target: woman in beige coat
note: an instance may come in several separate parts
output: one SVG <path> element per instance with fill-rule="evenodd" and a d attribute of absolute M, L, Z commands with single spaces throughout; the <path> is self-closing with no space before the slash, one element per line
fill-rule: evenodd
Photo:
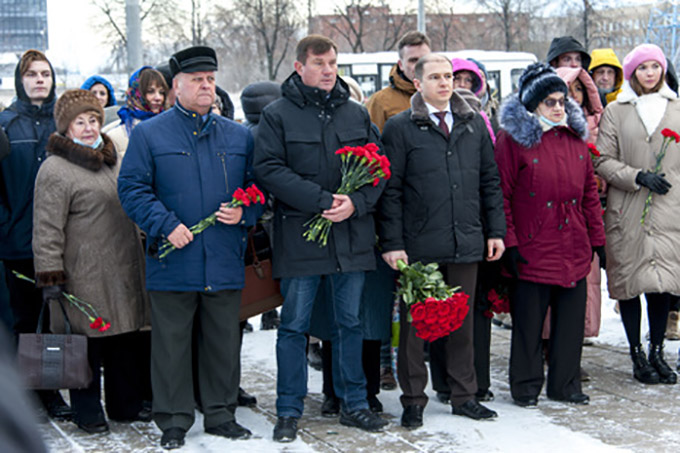
<path fill-rule="evenodd" d="M 47 150 L 50 154 L 39 170 L 35 184 L 33 246 L 36 281 L 43 290 L 43 299 L 51 302 L 52 328 L 54 332 L 63 332 L 63 317 L 55 299 L 61 299 L 75 333 L 88 335 L 88 357 L 93 376 L 89 388 L 70 391 L 74 422 L 87 433 L 105 432 L 109 430 L 100 402 L 100 366 L 104 366 L 106 407 L 109 418 L 122 421 L 149 418 L 143 412 L 142 398 L 144 373 L 137 357 L 141 341 L 140 329 L 149 323 L 149 311 L 144 291 L 143 270 L 144 257 L 136 227 L 123 211 L 117 196 L 117 177 L 120 161 L 110 139 L 99 133 L 104 113 L 96 97 L 86 90 L 69 90 L 60 97 L 54 108 L 57 131 L 49 138 Z M 61 297 L 63 290 L 91 304 L 110 327 L 102 331 L 92 328 L 87 317 Z"/>
<path fill-rule="evenodd" d="M 680 126 L 680 102 L 664 81 L 667 60 L 659 47 L 649 44 L 644 44 L 635 48 L 624 59 L 624 84 L 616 102 L 608 105 L 601 122 L 597 146 L 601 154 L 596 164 L 596 171 L 608 184 L 607 209 L 605 215 L 608 288 L 611 298 L 619 300 L 620 311 L 630 347 L 635 378 L 644 383 L 676 383 L 677 376 L 663 359 L 663 341 L 671 296 L 680 294 L 680 186 L 680 146 L 674 142 L 670 144 L 662 164 L 662 171 L 655 175 L 656 157 L 663 141 L 662 130 L 668 128 L 677 130 Z M 650 334 L 649 354 L 646 358 L 640 342 L 641 306 L 639 296 L 644 293 L 646 297 Z M 652 193 L 652 203 L 644 221 L 641 221 L 646 198 Z"/>

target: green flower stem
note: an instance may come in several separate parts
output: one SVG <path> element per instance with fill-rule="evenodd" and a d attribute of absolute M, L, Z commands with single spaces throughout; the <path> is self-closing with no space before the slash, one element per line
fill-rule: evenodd
<path fill-rule="evenodd" d="M 662 169 L 662 162 L 666 154 L 667 149 L 670 143 L 674 139 L 671 137 L 665 137 L 660 152 L 657 154 L 655 167 L 653 173 L 658 175 Z M 653 192 L 650 190 L 645 202 L 642 215 L 640 222 L 643 226 L 649 212 L 652 202 Z"/>

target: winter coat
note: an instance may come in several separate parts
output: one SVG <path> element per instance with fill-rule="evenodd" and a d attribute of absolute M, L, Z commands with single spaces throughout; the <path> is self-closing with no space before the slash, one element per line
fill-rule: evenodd
<path fill-rule="evenodd" d="M 124 123 L 119 122 L 110 124 L 102 129 L 102 132 L 106 134 L 110 138 L 114 145 L 119 158 L 122 160 L 126 152 L 129 142 L 129 138 L 126 127 Z M 136 119 L 132 119 L 132 129 L 142 120 Z"/>
<path fill-rule="evenodd" d="M 485 111 L 482 107 L 482 103 L 480 99 L 471 91 L 466 89 L 459 88 L 454 91 L 457 91 L 474 111 L 475 113 L 479 113 L 483 119 L 485 123 L 493 145 L 495 146 L 496 139 L 494 130 L 490 120 Z"/>
<path fill-rule="evenodd" d="M 498 171 L 494 159 L 493 147 L 483 119 L 468 104 L 458 92 L 454 90 L 450 103 L 454 121 L 449 140 L 437 125 L 430 119 L 427 107 L 420 92 L 413 96 L 410 109 L 388 120 L 383 135 L 386 152 L 392 164 L 392 174 L 380 204 L 379 236 L 383 251 L 405 250 L 411 262 L 472 263 L 482 260 L 487 238 L 504 238 L 506 231 Z"/>
<path fill-rule="evenodd" d="M 406 110 L 410 107 L 410 98 L 416 91 L 412 81 L 408 80 L 396 63 L 392 68 L 389 75 L 390 85 L 375 93 L 369 99 L 366 104 L 372 122 L 382 131 L 387 120 L 393 116 Z"/>
<path fill-rule="evenodd" d="M 54 71 L 52 70 L 52 88 L 48 96 L 41 106 L 32 105 L 24 90 L 18 63 L 15 70 L 15 86 L 17 98 L 8 108 L 0 113 L 0 125 L 4 130 L 10 142 L 10 154 L 0 161 L 0 259 L 30 259 L 33 255 L 31 244 L 32 239 L 34 184 L 40 166 L 46 156 L 45 147 L 50 135 L 56 128 L 53 116 L 53 109 L 55 102 L 55 88 Z"/>
<path fill-rule="evenodd" d="M 243 207 L 243 220 L 237 225 L 228 225 L 218 222 L 195 237 L 191 243 L 159 260 L 153 253 L 181 222 L 188 228 L 217 211 L 221 203 L 230 201 L 236 188 L 245 188 L 253 182 L 252 167 L 252 136 L 246 128 L 221 116 L 209 114 L 204 123 L 200 114 L 187 110 L 178 101 L 173 108 L 139 124 L 133 129 L 118 180 L 118 192 L 124 210 L 147 235 L 146 284 L 148 290 L 163 291 L 214 291 L 243 288 L 244 282 L 244 255 L 246 247 L 246 226 L 254 224 L 262 211 L 262 205 Z"/>
<path fill-rule="evenodd" d="M 375 239 L 373 212 L 384 186 L 384 181 L 374 188 L 370 183 L 349 195 L 356 211 L 349 219 L 332 225 L 327 246 L 321 248 L 317 243 L 306 241 L 302 234 L 308 229 L 304 224 L 321 212 L 331 207 L 333 194 L 339 187 L 341 180 L 341 160 L 334 152 L 345 146 L 358 146 L 372 142 L 381 146 L 365 108 L 357 103 L 349 101 L 349 91 L 345 82 L 338 78 L 330 94 L 317 88 L 305 86 L 297 73 L 293 73 L 282 85 L 282 97 L 266 107 L 262 114 L 256 139 L 254 166 L 257 181 L 275 197 L 273 228 L 273 272 L 275 277 L 291 277 L 371 270 L 375 269 L 375 258 L 373 250 Z"/>
<path fill-rule="evenodd" d="M 598 66 L 607 65 L 613 67 L 616 73 L 615 83 L 612 91 L 605 94 L 605 101 L 602 106 L 606 106 L 607 104 L 616 100 L 619 93 L 620 93 L 623 82 L 623 69 L 621 64 L 613 49 L 609 48 L 604 48 L 602 49 L 594 49 L 591 54 L 592 58 L 588 70 L 591 74 Z"/>
<path fill-rule="evenodd" d="M 222 104 L 220 114 L 227 119 L 234 120 L 235 108 L 233 103 L 227 91 L 223 89 L 216 85 L 216 97 L 220 98 Z"/>
<path fill-rule="evenodd" d="M 652 195 L 652 203 L 643 225 L 641 219 L 646 199 L 650 191 L 634 182 L 639 171 L 654 171 L 656 155 L 660 149 L 664 137 L 660 133 L 665 127 L 678 132 L 680 121 L 680 99 L 664 84 L 659 93 L 638 97 L 625 81 L 617 102 L 608 105 L 602 118 L 597 146 L 602 156 L 596 161 L 596 171 L 608 182 L 607 205 L 605 220 L 607 239 L 607 269 L 609 294 L 612 299 L 629 299 L 648 292 L 668 292 L 680 296 L 680 145 L 671 141 L 662 164 L 662 171 L 672 187 L 666 195 Z M 664 111 L 663 116 L 658 124 L 650 124 L 650 120 L 656 112 Z"/>
<path fill-rule="evenodd" d="M 581 43 L 571 36 L 563 36 L 561 37 L 557 37 L 552 40 L 546 57 L 546 63 L 550 64 L 562 54 L 570 52 L 577 52 L 581 54 L 582 60 L 582 66 L 584 69 L 589 67 L 591 61 L 591 57 Z"/>
<path fill-rule="evenodd" d="M 581 109 L 573 100 L 567 99 L 566 110 L 568 127 L 559 126 L 544 132 L 538 119 L 529 113 L 519 101 L 517 95 L 512 95 L 501 106 L 501 127 L 496 146 L 496 158 L 501 177 L 508 233 L 505 241 L 506 247 L 516 247 L 529 264 L 518 263 L 519 279 L 545 284 L 572 287 L 590 272 L 593 253 L 592 248 L 604 245 L 605 239 L 600 205 L 590 155 L 586 145 L 587 125 Z"/>
<path fill-rule="evenodd" d="M 138 230 L 122 209 L 116 192 L 116 179 L 120 164 L 110 139 L 102 134 L 103 146 L 97 150 L 76 144 L 70 139 L 55 133 L 49 139 L 48 150 L 51 154 L 40 168 L 35 185 L 35 192 L 33 244 L 36 279 L 38 287 L 65 284 L 67 292 L 91 304 L 111 327 L 103 333 L 90 328 L 88 318 L 68 302 L 63 302 L 74 332 L 94 337 L 108 336 L 137 330 L 150 323 L 149 308 L 144 289 L 144 257 Z M 50 307 L 53 332 L 63 332 L 63 318 L 57 304 Z"/>
<path fill-rule="evenodd" d="M 117 105 L 117 101 L 115 95 L 115 91 L 112 86 L 110 82 L 106 79 L 98 75 L 94 75 L 85 80 L 80 88 L 84 90 L 89 90 L 96 84 L 101 84 L 107 89 L 108 97 L 107 104 L 103 107 L 108 107 Z"/>

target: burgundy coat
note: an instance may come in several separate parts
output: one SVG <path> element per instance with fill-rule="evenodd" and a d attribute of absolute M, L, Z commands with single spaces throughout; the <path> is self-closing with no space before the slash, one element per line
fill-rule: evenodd
<path fill-rule="evenodd" d="M 580 108 L 572 101 L 567 102 L 568 127 L 557 127 L 544 132 L 536 118 L 528 113 L 514 95 L 505 104 L 501 112 L 501 129 L 496 144 L 496 158 L 501 178 L 507 227 L 506 247 L 516 246 L 529 264 L 519 264 L 519 278 L 538 283 L 572 287 L 589 273 L 593 253 L 592 247 L 605 245 L 605 238 L 601 209 L 591 159 L 584 140 L 587 135 L 587 124 Z"/>

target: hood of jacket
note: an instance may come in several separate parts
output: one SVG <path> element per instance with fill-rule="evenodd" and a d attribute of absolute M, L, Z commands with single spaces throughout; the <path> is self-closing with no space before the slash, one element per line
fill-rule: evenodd
<path fill-rule="evenodd" d="M 115 92 L 110 82 L 106 79 L 98 75 L 94 75 L 86 79 L 83 83 L 80 88 L 86 90 L 90 90 L 95 84 L 99 83 L 105 86 L 107 90 L 108 94 L 108 99 L 107 103 L 105 107 L 117 105 L 117 102 L 115 96 Z"/>
<path fill-rule="evenodd" d="M 390 71 L 389 77 L 390 85 L 395 89 L 403 92 L 409 95 L 413 95 L 417 91 L 412 81 L 408 79 L 404 73 L 401 70 L 397 64 L 395 64 Z"/>
<path fill-rule="evenodd" d="M 326 105 L 330 102 L 330 107 L 333 108 L 348 101 L 350 97 L 349 86 L 339 77 L 337 77 L 335 85 L 330 93 L 315 87 L 306 86 L 297 72 L 293 72 L 282 84 L 281 89 L 282 96 L 289 100 L 302 109 L 305 105 Z"/>
<path fill-rule="evenodd" d="M 473 62 L 469 60 L 457 58 L 453 58 L 452 61 L 452 72 L 455 76 L 456 73 L 460 71 L 467 71 L 473 74 L 474 78 L 472 87 L 471 91 L 478 97 L 481 92 L 483 87 L 482 82 L 483 78 L 480 70 L 478 66 Z"/>
<path fill-rule="evenodd" d="M 222 104 L 220 112 L 221 116 L 233 120 L 235 111 L 234 105 L 227 91 L 216 85 L 216 96 L 220 98 Z"/>
<path fill-rule="evenodd" d="M 247 121 L 253 124 L 258 124 L 262 110 L 270 103 L 277 99 L 281 96 L 281 85 L 270 81 L 263 81 L 250 84 L 243 89 L 240 97 L 241 105 Z"/>
<path fill-rule="evenodd" d="M 613 49 L 609 48 L 604 48 L 600 49 L 594 49 L 591 54 L 592 60 L 587 70 L 592 74 L 593 70 L 600 66 L 605 65 L 613 67 L 616 73 L 615 82 L 612 92 L 616 92 L 621 88 L 623 81 L 623 69 L 621 64 Z"/>
<path fill-rule="evenodd" d="M 103 143 L 99 148 L 95 149 L 75 143 L 73 140 L 55 132 L 50 137 L 47 144 L 46 149 L 49 153 L 59 156 L 78 166 L 95 172 L 101 170 L 104 164 L 111 166 L 116 165 L 117 155 L 113 142 L 106 134 L 102 134 Z"/>
<path fill-rule="evenodd" d="M 678 90 L 679 86 L 677 72 L 676 74 L 675 68 L 672 62 L 667 58 L 667 62 L 666 81 L 668 85 L 671 90 L 678 94 Z"/>
<path fill-rule="evenodd" d="M 572 36 L 561 36 L 553 39 L 550 45 L 546 59 L 546 62 L 549 64 L 558 57 L 563 54 L 569 52 L 579 52 L 582 57 L 582 65 L 584 68 L 588 68 L 592 59 L 581 43 Z"/>
<path fill-rule="evenodd" d="M 520 101 L 517 94 L 513 94 L 501 105 L 500 116 L 500 124 L 502 129 L 506 130 L 515 141 L 526 148 L 530 148 L 540 143 L 544 132 L 538 119 L 528 111 Z M 578 136 L 585 141 L 588 136 L 588 125 L 582 110 L 572 99 L 568 98 L 564 108 L 567 115 L 567 126 Z"/>
<path fill-rule="evenodd" d="M 458 90 L 454 90 L 450 100 L 450 107 L 453 115 L 464 120 L 468 120 L 473 118 L 476 112 L 468 103 L 463 96 Z M 411 120 L 417 123 L 426 123 L 431 122 L 429 111 L 421 93 L 418 92 L 411 97 Z"/>
<path fill-rule="evenodd" d="M 582 68 L 561 67 L 556 69 L 557 74 L 564 80 L 568 87 L 570 87 L 571 83 L 577 79 L 581 82 L 585 89 L 585 94 L 588 98 L 590 108 L 588 114 L 591 115 L 601 114 L 603 110 L 602 104 L 597 87 L 586 70 Z"/>
<path fill-rule="evenodd" d="M 23 85 L 22 78 L 20 72 L 20 67 L 21 61 L 19 61 L 15 68 L 15 87 L 17 98 L 22 101 L 31 105 L 31 101 L 25 91 Z M 47 98 L 43 102 L 41 107 L 47 105 L 53 105 L 56 98 L 56 80 L 55 76 L 54 69 L 48 59 L 47 63 L 50 67 L 52 80 L 52 86 Z"/>

